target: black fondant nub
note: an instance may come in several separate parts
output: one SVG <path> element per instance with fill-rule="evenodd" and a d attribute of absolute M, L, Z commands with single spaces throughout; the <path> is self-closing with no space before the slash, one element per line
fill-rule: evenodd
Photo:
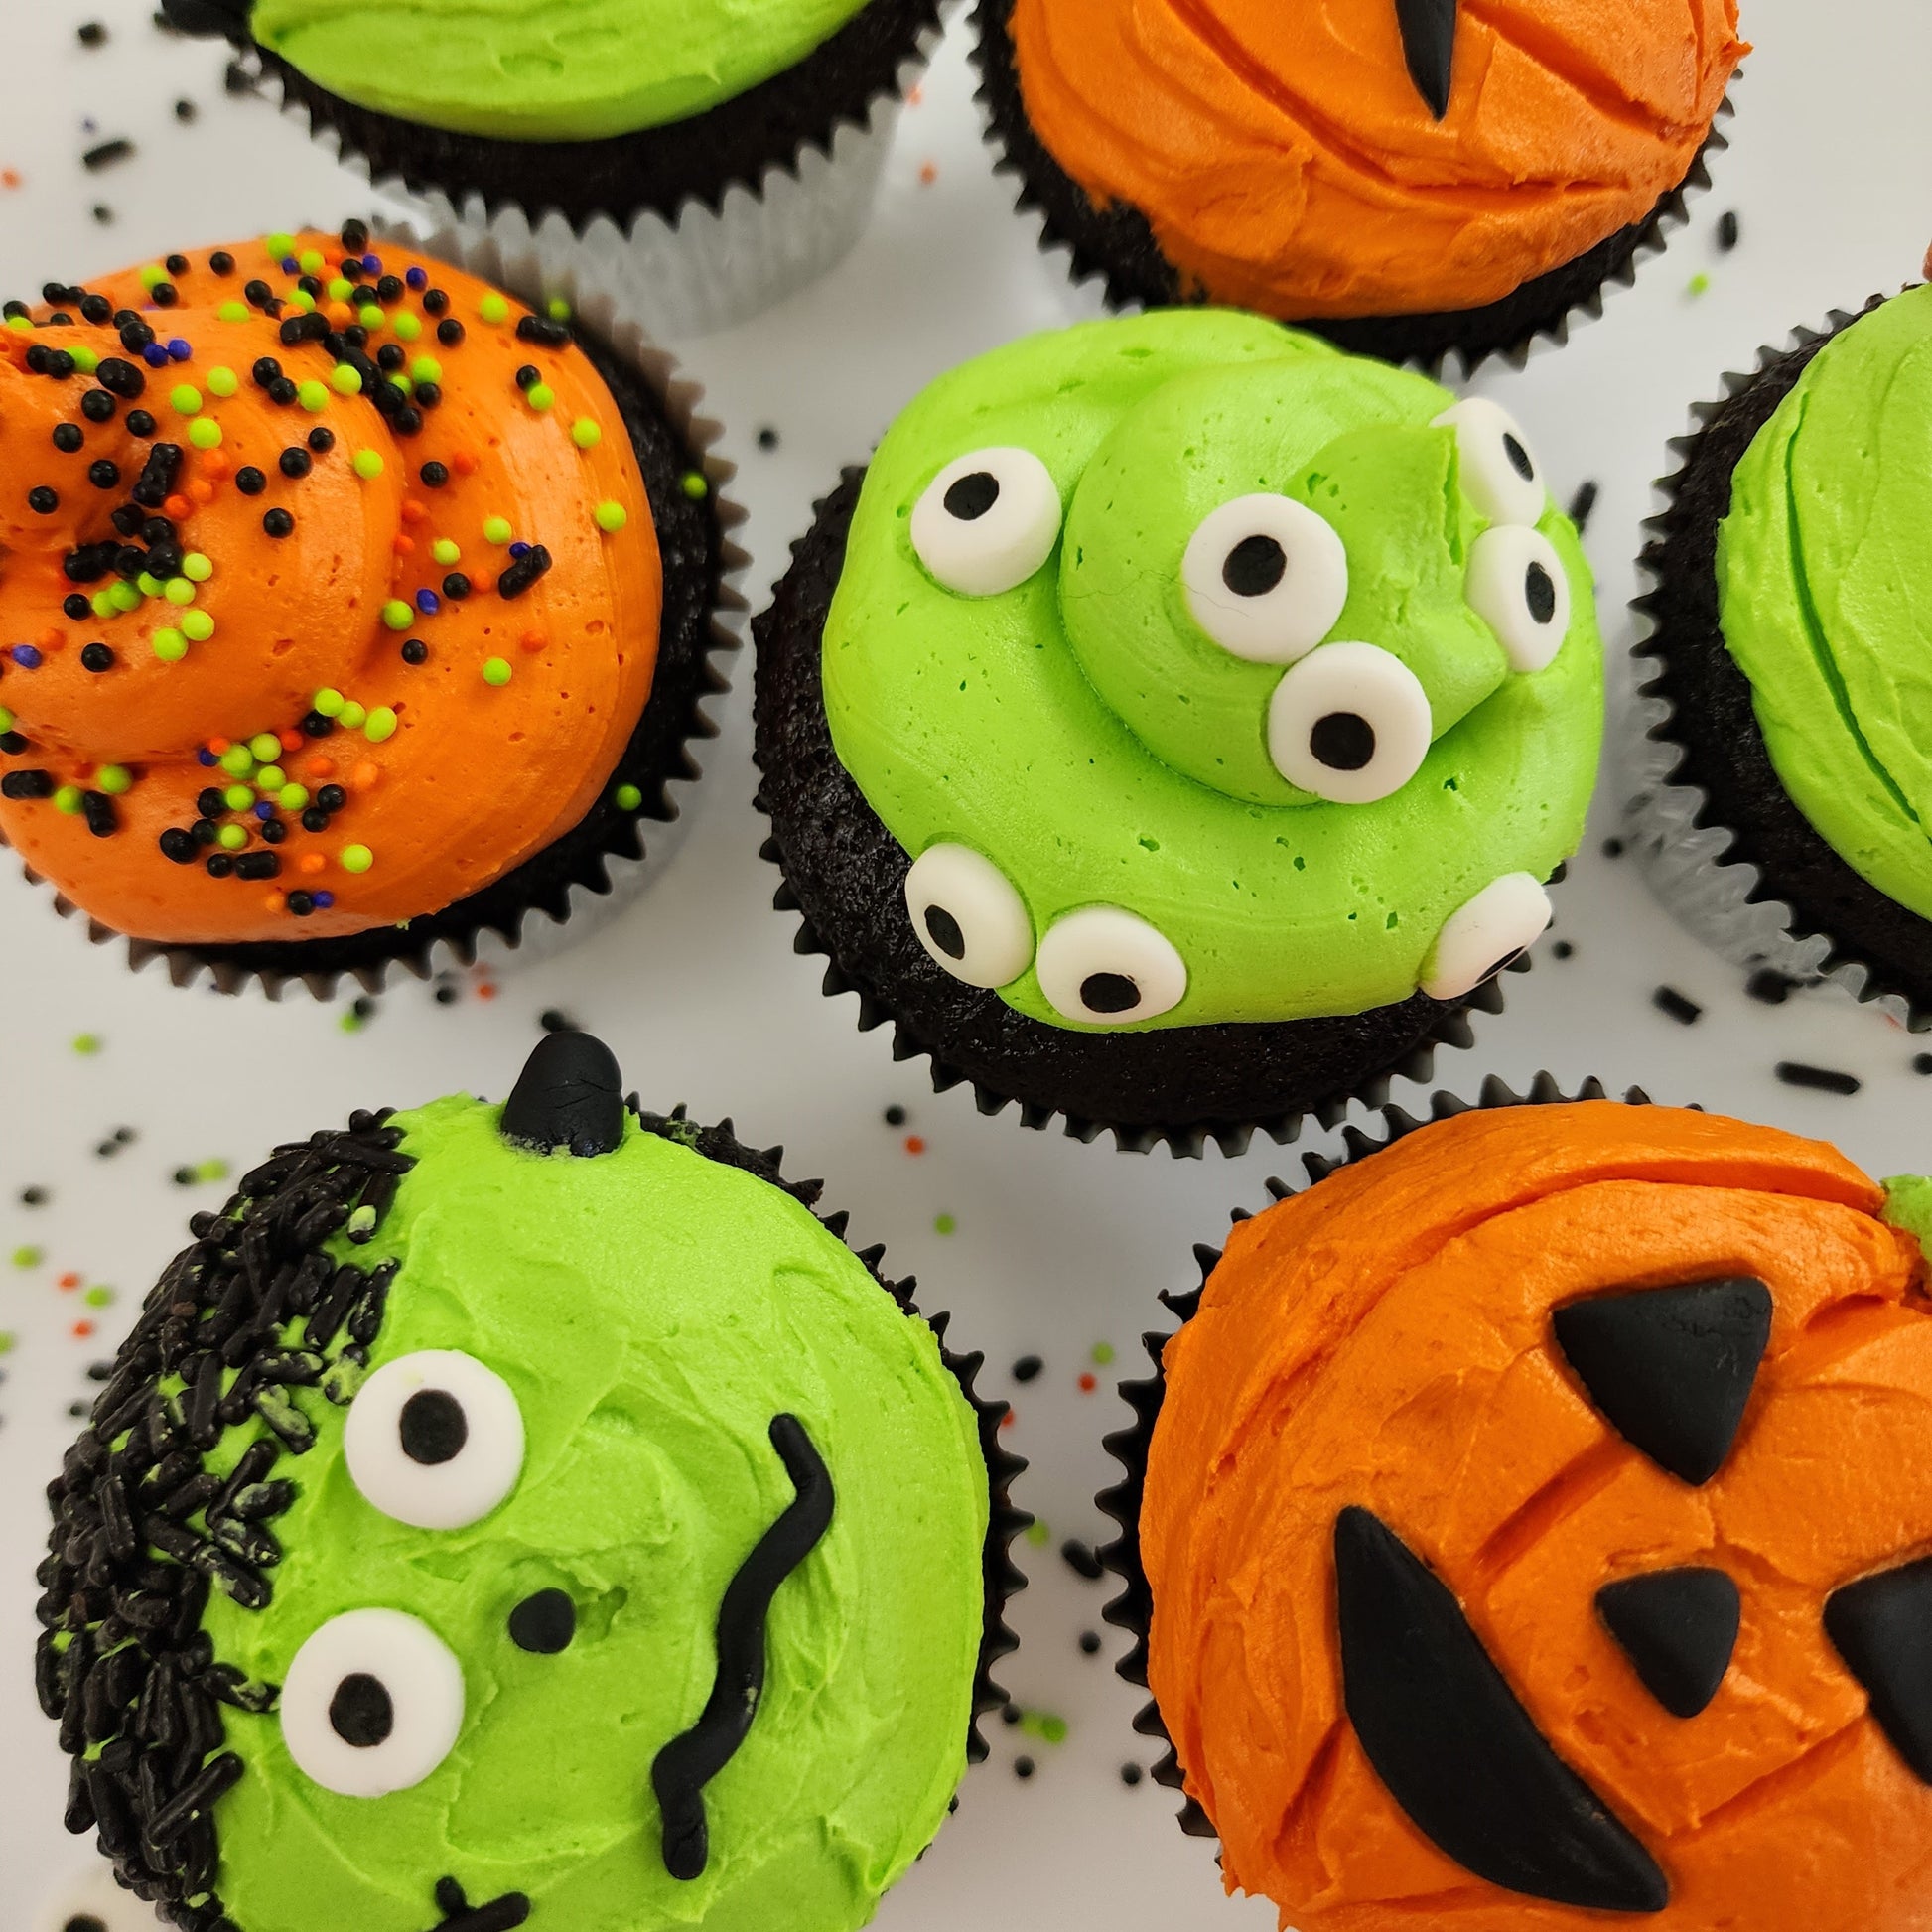
<path fill-rule="evenodd" d="M 1453 1594 L 1386 1524 L 1364 1508 L 1342 1509 L 1334 1533 L 1340 1648 L 1346 1709 L 1360 1743 L 1379 1778 L 1415 1826 L 1454 1862 L 1477 1876 L 1514 1892 L 1584 1909 L 1638 1913 L 1661 1912 L 1669 1902 L 1669 1882 L 1649 1853 L 1545 1740 L 1472 1630 Z"/>
<path fill-rule="evenodd" d="M 1457 23 L 1457 0 L 1396 0 L 1396 10 L 1402 35 L 1405 58 L 1412 78 L 1437 121 L 1446 117 L 1451 93 L 1453 58 Z"/>
<path fill-rule="evenodd" d="M 197 37 L 225 37 L 239 42 L 247 37 L 252 0 L 162 0 L 162 11 L 169 24 L 184 34 Z"/>
<path fill-rule="evenodd" d="M 1932 1558 L 1924 1558 L 1846 1586 L 1828 1597 L 1824 1617 L 1827 1634 L 1851 1671 L 1867 1692 L 1872 1716 L 1918 1780 L 1932 1785 L 1932 1646 L 1926 1639 L 1932 1628 Z"/>
<path fill-rule="evenodd" d="M 1706 1567 L 1679 1567 L 1617 1581 L 1598 1590 L 1595 1600 L 1598 1615 L 1650 1693 L 1664 1709 L 1680 1719 L 1694 1718 L 1708 1707 L 1728 1668 L 1740 1623 L 1740 1596 L 1734 1582 L 1722 1571 Z"/>
<path fill-rule="evenodd" d="M 546 1035 L 531 1053 L 502 1112 L 499 1127 L 505 1139 L 543 1151 L 565 1146 L 575 1156 L 590 1157 L 614 1151 L 623 1140 L 624 1109 L 620 1068 L 609 1047 L 589 1035 L 567 1031 Z"/>
<path fill-rule="evenodd" d="M 1654 1462 L 1693 1486 L 1709 1481 L 1725 1460 L 1737 1434 L 1769 1334 L 1773 1302 L 1764 1284 L 1751 1278 L 1727 1278 L 1675 1287 L 1635 1290 L 1578 1301 L 1554 1311 L 1556 1340 L 1595 1407 L 1625 1439 Z"/>

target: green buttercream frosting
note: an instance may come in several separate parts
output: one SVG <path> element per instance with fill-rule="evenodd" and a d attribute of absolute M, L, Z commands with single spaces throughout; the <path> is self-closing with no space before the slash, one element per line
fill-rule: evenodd
<path fill-rule="evenodd" d="M 633 132 L 696 116 L 796 65 L 860 12 L 866 0 L 256 0 L 250 27 L 257 41 L 327 90 L 366 107 L 434 127 L 512 140 L 581 140 Z"/>
<path fill-rule="evenodd" d="M 962 1775 L 981 1633 L 988 1480 L 973 1415 L 933 1338 L 805 1208 L 765 1182 L 628 1123 L 621 1147 L 592 1159 L 521 1152 L 499 1139 L 496 1108 L 456 1097 L 398 1117 L 413 1168 L 369 1245 L 339 1252 L 361 1265 L 400 1259 L 370 1369 L 419 1350 L 464 1350 L 497 1372 L 516 1395 L 528 1441 L 520 1481 L 481 1523 L 444 1533 L 413 1529 L 376 1511 L 354 1486 L 343 1449 L 344 1414 L 310 1390 L 296 1396 L 321 1433 L 315 1449 L 278 1467 L 300 1490 L 274 1528 L 284 1550 L 268 1608 L 251 1613 L 215 1594 L 205 1620 L 220 1660 L 279 1685 L 298 1647 L 326 1620 L 365 1606 L 403 1610 L 427 1623 L 461 1662 L 467 1707 L 455 1750 L 422 1784 L 375 1800 L 333 1795 L 296 1768 L 275 1715 L 225 1714 L 227 1741 L 247 1770 L 217 1806 L 218 1895 L 241 1932 L 423 1932 L 439 1918 L 431 1888 L 447 1874 L 477 1903 L 526 1893 L 534 1932 L 647 1932 L 702 1923 L 707 1932 L 850 1932 L 933 1837 Z M 706 1787 L 710 1863 L 694 1882 L 667 1875 L 650 1770 L 658 1750 L 696 1722 L 712 1689 L 719 1604 L 735 1573 L 796 1495 L 767 1436 L 778 1413 L 800 1419 L 830 1471 L 836 1498 L 830 1530 L 778 1588 L 769 1614 L 767 1682 L 745 1744 Z M 567 1590 L 578 1610 L 575 1639 L 558 1655 L 526 1653 L 505 1634 L 511 1608 L 544 1589 Z"/>
<path fill-rule="evenodd" d="M 1932 1257 L 1932 1177 L 1910 1175 L 1887 1178 L 1883 1183 L 1885 1194 L 1883 1219 L 1915 1237 L 1928 1254 Z"/>
<path fill-rule="evenodd" d="M 1719 529 L 1717 571 L 1724 641 L 1751 684 L 1755 712 L 1778 780 L 1821 837 L 1872 887 L 1924 918 L 1932 914 L 1932 288 L 1917 288 L 1869 313 L 1821 347 L 1734 469 L 1730 509 Z"/>
<path fill-rule="evenodd" d="M 1552 662 L 1519 674 L 1465 593 L 1472 544 L 1489 527 L 1465 488 L 1456 433 L 1434 422 L 1456 398 L 1427 377 L 1339 353 L 1314 339 L 1233 312 L 1194 309 L 1103 321 L 1022 341 L 955 369 L 914 400 L 884 438 L 863 486 L 822 647 L 824 698 L 837 755 L 894 837 L 915 858 L 937 843 L 961 843 L 991 860 L 1020 893 L 1036 937 L 1074 908 L 1117 905 L 1158 927 L 1186 963 L 1185 997 L 1141 1028 L 1352 1015 L 1412 997 L 1447 919 L 1492 882 L 1515 872 L 1546 880 L 1579 843 L 1601 743 L 1602 671 L 1590 577 L 1571 523 L 1548 501 L 1537 524 L 1569 581 L 1573 618 Z M 1276 493 L 1313 510 L 1340 539 L 1347 556 L 1347 600 L 1322 641 L 1365 641 L 1402 660 L 1428 694 L 1432 745 L 1413 778 L 1372 803 L 1331 803 L 1290 783 L 1271 759 L 1266 719 L 1285 668 L 1223 650 L 1190 616 L 1181 571 L 1189 539 L 1211 510 L 1248 493 Z M 1058 545 L 1034 576 L 996 597 L 957 596 L 936 582 L 912 547 L 910 512 L 939 471 L 967 453 L 1014 445 L 1034 453 L 1051 474 L 1064 513 Z M 1065 1027 L 1031 965 L 999 997 L 1035 1020 Z"/>

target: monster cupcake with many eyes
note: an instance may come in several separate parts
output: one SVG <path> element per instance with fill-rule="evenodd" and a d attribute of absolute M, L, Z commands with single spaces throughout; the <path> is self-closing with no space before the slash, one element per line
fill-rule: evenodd
<path fill-rule="evenodd" d="M 626 1108 L 610 1052 L 579 1034 L 542 1041 L 503 1107 L 459 1096 L 281 1148 L 196 1235 L 155 1289 L 51 1494 L 57 1522 L 42 1578 L 39 1695 L 72 1760 L 68 1826 L 96 1835 L 120 1881 L 189 1932 L 665 1932 L 680 1924 L 853 1932 L 933 1837 L 952 1803 L 1005 1635 L 1012 1461 L 942 1335 L 812 1201 L 729 1133 Z"/>
<path fill-rule="evenodd" d="M 1434 1043 L 1468 1038 L 1462 1014 L 1549 923 L 1546 884 L 1579 842 L 1602 730 L 1600 650 L 1587 569 L 1520 429 L 1501 409 L 1247 316 L 1209 311 L 1150 314 L 1034 338 L 965 365 L 925 391 L 822 508 L 759 632 L 758 749 L 776 858 L 810 943 L 831 956 L 827 990 L 858 989 L 864 1025 L 892 1018 L 903 1051 L 929 1053 L 939 1084 L 971 1079 L 988 1109 L 1018 1099 L 1025 1119 L 1196 1149 L 1204 1132 L 1232 1146 L 1256 1123 L 1278 1133 L 1426 1064 Z"/>
<path fill-rule="evenodd" d="M 378 982 L 391 962 L 424 971 L 439 941 L 467 956 L 484 929 L 515 945 L 533 907 L 561 922 L 590 896 L 638 877 L 642 822 L 676 817 L 665 782 L 695 775 L 683 746 L 700 731 L 728 552 L 694 399 L 630 331 L 620 346 L 512 300 L 475 273 L 350 224 L 340 236 L 286 235 L 183 255 L 9 307 L 0 340 L 0 834 L 99 937 L 125 935 L 135 964 L 163 952 L 177 978 Z"/>

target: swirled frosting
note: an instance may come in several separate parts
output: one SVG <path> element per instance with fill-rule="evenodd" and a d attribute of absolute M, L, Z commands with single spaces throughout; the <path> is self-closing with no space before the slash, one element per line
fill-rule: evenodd
<path fill-rule="evenodd" d="M 1547 0 L 1464 0 L 1448 8 L 1454 40 L 1446 111 L 1437 115 L 1413 72 L 1393 0 L 1016 0 L 1011 28 L 1028 121 L 1061 168 L 1099 201 L 1128 203 L 1146 216 L 1163 253 L 1205 298 L 1293 319 L 1367 317 L 1473 308 L 1494 302 L 1643 218 L 1689 173 L 1741 55 L 1734 0 L 1642 0 L 1635 7 L 1550 6 Z"/>
<path fill-rule="evenodd" d="M 1932 1324 L 1918 1240 L 1881 1218 L 1882 1190 L 1829 1146 L 1697 1112 L 1591 1103 L 1473 1112 L 1424 1129 L 1235 1228 L 1194 1316 L 1165 1348 L 1166 1398 L 1152 1440 L 1140 1540 L 1153 1599 L 1149 1678 L 1189 1783 L 1220 1835 L 1227 1887 L 1266 1894 L 1308 1932 L 1390 1932 L 1429 1925 L 1552 1932 L 1610 1919 L 1482 1881 L 1412 1824 L 1370 1761 L 1337 1654 L 1336 1528 L 1342 1511 L 1369 1511 L 1438 1578 L 1541 1738 L 1653 1858 L 1670 1897 L 1614 1921 L 1691 1932 L 1738 1926 L 1900 1932 L 1924 1919 L 1932 1889 L 1924 1849 L 1932 1793 L 1883 1730 L 1900 1707 L 1872 1698 L 1826 1628 L 1826 1604 L 1846 1584 L 1907 1565 L 1932 1544 L 1932 1489 L 1921 1449 L 1932 1414 Z M 1662 1468 L 1598 1410 L 1608 1380 L 1584 1376 L 1560 1343 L 1553 1311 L 1605 1297 L 1742 1276 L 1769 1311 L 1746 1400 L 1716 1473 L 1698 1485 Z M 1686 1568 L 1731 1579 L 1742 1616 L 1708 1708 L 1688 1718 L 1657 1703 L 1598 1611 L 1599 1588 Z M 1488 1819 L 1498 1839 L 1509 1835 L 1518 1786 Z M 1450 1745 L 1441 1774 L 1467 1775 Z"/>
<path fill-rule="evenodd" d="M 801 61 L 862 9 L 865 0 L 256 0 L 250 26 L 258 42 L 327 89 L 361 105 L 430 126 L 513 140 L 583 140 L 664 125 L 704 112 Z"/>
<path fill-rule="evenodd" d="M 934 382 L 892 426 L 865 480 L 822 644 L 824 698 L 836 753 L 886 826 L 912 857 L 915 901 L 930 864 L 957 888 L 927 948 L 1025 1014 L 1056 1026 L 1169 1026 L 1352 1014 L 1407 999 L 1426 984 L 1457 912 L 1506 875 L 1536 892 L 1580 838 L 1601 733 L 1601 663 L 1589 575 L 1571 526 L 1538 482 L 1508 472 L 1501 502 L 1490 490 L 1505 444 L 1533 463 L 1498 411 L 1482 448 L 1442 419 L 1454 399 L 1437 384 L 1235 313 L 1177 311 L 1101 322 L 1021 341 Z M 1550 632 L 1532 669 L 1511 654 L 1476 564 L 1497 555 L 1537 558 Z M 1280 610 L 1253 639 L 1233 628 L 1263 602 L 1232 593 L 1242 559 L 1269 561 L 1271 540 L 1217 520 L 1252 514 L 1287 544 L 1272 551 Z M 1349 765 L 1351 746 L 1322 744 L 1352 717 L 1375 728 L 1348 770 L 1313 763 L 1311 746 Z M 1381 783 L 1350 791 L 1409 733 L 1409 757 Z M 1031 549 L 986 552 L 1010 508 Z M 1070 997 L 1094 972 L 1139 982 L 1139 1011 L 1115 985 Z M 1000 502 L 978 519 L 974 495 L 999 483 Z M 1471 963 L 1490 968 L 1534 930 Z"/>
<path fill-rule="evenodd" d="M 1932 918 L 1932 684 L 1925 670 L 1925 637 L 1932 628 L 1932 546 L 1925 535 L 1932 462 L 1932 288 L 1908 290 L 1862 319 L 1820 348 L 1736 466 L 1717 547 L 1720 618 L 1725 645 L 1750 682 L 1755 714 L 1780 782 L 1822 838 L 1870 885 L 1922 917 Z"/>
<path fill-rule="evenodd" d="M 578 822 L 608 782 L 649 694 L 659 632 L 661 570 L 642 479 L 617 402 L 568 333 L 456 268 L 358 234 L 275 236 L 122 272 L 12 318 L 0 344 L 0 830 L 31 868 L 107 928 L 158 942 L 211 944 L 348 934 L 438 911 L 498 878 Z"/>

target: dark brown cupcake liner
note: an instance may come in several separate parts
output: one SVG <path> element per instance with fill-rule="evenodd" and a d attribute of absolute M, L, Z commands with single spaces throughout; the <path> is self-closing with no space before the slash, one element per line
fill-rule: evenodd
<path fill-rule="evenodd" d="M 1400 1004 L 1331 1020 L 1199 1026 L 1142 1033 L 1090 1034 L 1047 1026 L 945 974 L 927 957 L 903 913 L 902 883 L 909 861 L 836 758 L 823 705 L 819 671 L 822 632 L 864 472 L 852 468 L 834 493 L 817 504 L 813 528 L 793 546 L 791 567 L 752 626 L 757 645 L 756 755 L 761 776 L 756 803 L 772 827 L 761 851 L 783 874 L 773 904 L 798 919 L 794 951 L 826 955 L 825 994 L 858 993 L 861 1031 L 892 1023 L 896 1059 L 926 1057 L 935 1092 L 969 1082 L 983 1114 L 1018 1104 L 1022 1125 L 1041 1130 L 1059 1118 L 1066 1133 L 1085 1142 L 1109 1132 L 1122 1152 L 1143 1152 L 1163 1143 L 1177 1157 L 1198 1157 L 1209 1139 L 1232 1157 L 1259 1131 L 1282 1143 L 1294 1139 L 1307 1116 L 1332 1127 L 1354 1102 L 1380 1107 L 1393 1079 L 1431 1080 L 1437 1049 L 1472 1046 L 1469 1011 L 1500 1012 L 1504 997 L 1495 979 L 1449 1005 L 1419 993 Z"/>
<path fill-rule="evenodd" d="M 723 664 L 740 643 L 728 620 L 747 607 L 734 582 L 750 559 L 730 537 L 746 515 L 725 493 L 737 466 L 717 451 L 723 428 L 702 412 L 702 388 L 680 374 L 673 358 L 647 342 L 608 291 L 567 278 L 544 278 L 534 260 L 507 258 L 491 240 L 442 230 L 420 243 L 405 226 L 385 233 L 536 301 L 559 293 L 593 320 L 578 340 L 620 404 L 638 456 L 666 569 L 658 664 L 639 722 L 599 799 L 576 825 L 490 885 L 449 906 L 407 922 L 335 938 L 214 945 L 170 944 L 123 934 L 93 919 L 62 894 L 54 897 L 61 913 L 81 919 L 93 944 L 126 943 L 129 966 L 137 971 L 160 959 L 173 985 L 187 988 L 205 977 L 226 995 L 256 984 L 273 1000 L 293 984 L 328 1000 L 344 977 L 376 994 L 395 970 L 425 980 L 448 966 L 470 966 L 486 934 L 516 955 L 533 911 L 563 928 L 620 887 L 642 885 L 645 862 L 664 841 L 681 808 L 667 787 L 696 781 L 701 773 L 689 747 L 717 734 L 703 701 L 730 688 Z M 685 494 L 681 478 L 696 469 L 709 485 L 701 503 Z M 618 806 L 614 791 L 627 783 L 642 794 L 636 807 Z"/>
<path fill-rule="evenodd" d="M 1166 1398 L 1165 1348 L 1194 1314 L 1224 1249 L 1197 1242 L 1193 1251 L 1200 1282 L 1185 1292 L 1164 1291 L 1158 1299 L 1174 1318 L 1173 1327 L 1142 1336 L 1153 1370 L 1147 1379 L 1123 1382 L 1118 1392 L 1134 1414 L 1131 1426 L 1106 1436 L 1103 1446 L 1122 1469 L 1121 1479 L 1097 1495 L 1098 1508 L 1119 1528 L 1119 1535 L 1097 1551 L 1101 1563 L 1122 1587 L 1103 1611 L 1104 1620 L 1132 1636 L 1132 1646 L 1115 1667 L 1124 1681 L 1151 1694 L 1134 1719 L 1134 1729 L 1163 1747 L 1152 1774 L 1166 1788 L 1183 1794 L 1178 1823 L 1189 1837 L 1219 1838 L 1204 1808 L 1185 1791 L 1185 1772 L 1150 1688 L 1147 1670 L 1153 1599 L 1142 1557 L 1139 1528 L 1152 1439 Z M 1416 1116 L 1397 1106 L 1381 1110 L 1381 1139 L 1352 1126 L 1343 1129 L 1344 1152 L 1338 1159 L 1310 1153 L 1302 1158 L 1309 1179 L 1304 1187 L 1274 1176 L 1264 1183 L 1273 1204 L 1311 1188 L 1334 1173 L 1381 1153 L 1418 1130 L 1468 1112 L 1567 1104 L 1611 1098 L 1601 1080 L 1591 1077 L 1569 1093 L 1551 1073 L 1539 1072 L 1520 1095 L 1495 1075 L 1484 1079 L 1474 1104 L 1441 1091 L 1432 1096 L 1427 1116 Z M 1631 1088 L 1621 1097 L 1625 1105 L 1647 1106 L 1651 1100 L 1641 1089 Z M 1230 1216 L 1235 1225 L 1254 1217 L 1251 1210 L 1236 1208 Z"/>
<path fill-rule="evenodd" d="M 207 1811 L 246 1767 L 225 1745 L 220 1709 L 270 1710 L 277 1692 L 218 1662 L 199 1627 L 210 1586 L 259 1606 L 271 1599 L 276 1559 L 271 1508 L 220 1518 L 205 1537 L 190 1527 L 206 1501 L 209 1520 L 239 1484 L 268 1485 L 287 1472 L 308 1425 L 278 1394 L 275 1377 L 298 1358 L 280 1343 L 292 1320 L 305 1317 L 318 1354 L 345 1336 L 363 1364 L 380 1324 L 388 1275 L 332 1268 L 320 1244 L 346 1225 L 352 1241 L 369 1239 L 408 1166 L 387 1110 L 353 1114 L 347 1130 L 278 1147 L 219 1211 L 193 1217 L 194 1243 L 167 1267 L 122 1347 L 85 1430 L 47 1491 L 54 1522 L 38 1578 L 36 1695 L 72 1763 L 66 1826 L 78 1836 L 92 1831 L 118 1881 L 187 1932 L 235 1932 L 214 1895 L 218 1849 Z M 1005 1619 L 1010 1598 L 1027 1586 L 1011 1552 L 1032 1518 L 1012 1505 L 1011 1484 L 1027 1465 L 999 1441 L 1008 1406 L 981 1396 L 975 1384 L 985 1356 L 947 1348 L 948 1315 L 922 1316 L 911 1281 L 888 1278 L 879 1245 L 853 1252 L 906 1317 L 924 1321 L 975 1417 L 989 1480 L 982 1636 L 966 1744 L 969 1763 L 987 1756 L 981 1721 L 1008 1701 L 992 1673 L 1018 1641 Z M 782 1177 L 782 1147 L 758 1152 L 737 1141 L 730 1121 L 693 1128 L 680 1107 L 667 1117 L 645 1113 L 633 1092 L 624 1103 L 644 1127 L 787 1192 L 843 1242 L 849 1215 L 817 1212 L 823 1183 Z M 246 1466 L 202 1478 L 197 1427 L 233 1422 L 198 1398 L 201 1380 L 259 1408 L 269 1427 Z M 174 1495 L 152 1507 L 130 1491 L 170 1459 L 181 1464 Z M 161 1394 L 162 1379 L 198 1359 L 215 1368 L 172 1399 Z M 354 1377 L 331 1387 L 341 1357 L 315 1371 L 331 1403 L 348 1402 Z M 123 1471 L 114 1442 L 141 1437 L 144 1466 Z M 218 1371 L 240 1337 L 251 1338 L 232 1385 Z M 222 1326 L 227 1346 L 213 1353 L 202 1317 Z M 175 1499 L 207 1493 L 184 1514 Z"/>
<path fill-rule="evenodd" d="M 1493 356 L 1521 368 L 1540 338 L 1562 345 L 1575 326 L 1600 317 L 1607 288 L 1633 285 L 1640 261 L 1664 250 L 1671 230 L 1688 220 L 1688 201 L 1711 186 L 1709 159 L 1729 145 L 1717 123 L 1734 112 L 1727 95 L 1688 173 L 1639 222 L 1626 226 L 1575 259 L 1534 278 L 1497 302 L 1471 309 L 1365 318 L 1281 318 L 1291 326 L 1320 336 L 1346 350 L 1436 371 L 1453 354 L 1468 373 Z M 1100 204 L 1062 168 L 1033 130 L 1026 114 L 1008 26 L 1016 0 L 978 0 L 973 58 L 982 77 L 978 95 L 986 117 L 988 138 L 999 154 L 998 168 L 1020 182 L 1016 209 L 1037 213 L 1042 225 L 1041 248 L 1066 248 L 1075 284 L 1098 279 L 1111 308 L 1164 307 L 1206 301 L 1184 289 L 1182 273 L 1164 257 L 1146 215 L 1127 203 Z"/>
<path fill-rule="evenodd" d="M 1875 295 L 1862 311 L 1833 311 L 1824 330 L 1799 329 L 1785 345 L 1760 348 L 1754 370 L 1725 374 L 1721 399 L 1693 407 L 1694 432 L 1670 443 L 1681 467 L 1655 484 L 1664 507 L 1646 522 L 1647 541 L 1638 562 L 1653 585 L 1632 604 L 1647 631 L 1633 647 L 1641 676 L 1637 791 L 1629 807 L 1634 848 L 1660 897 L 1697 933 L 1745 968 L 1770 967 L 1799 982 L 1832 981 L 1857 999 L 1880 1004 L 1915 1032 L 1932 1028 L 1932 925 L 1867 883 L 1814 829 L 1777 778 L 1754 709 L 1751 686 L 1725 646 L 1720 622 L 1716 560 L 1719 526 L 1729 508 L 1733 469 L 1821 347 L 1886 299 Z"/>

